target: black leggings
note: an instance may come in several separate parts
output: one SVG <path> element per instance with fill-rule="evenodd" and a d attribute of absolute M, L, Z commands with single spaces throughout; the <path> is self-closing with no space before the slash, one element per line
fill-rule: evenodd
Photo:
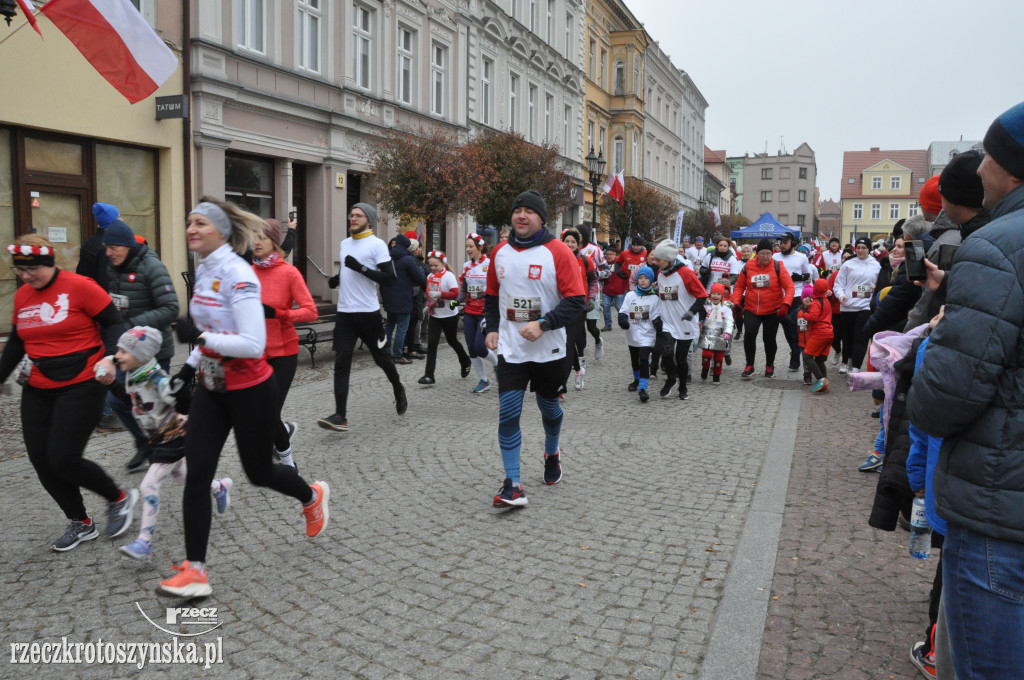
<path fill-rule="evenodd" d="M 485 343 L 485 335 L 481 331 L 480 327 L 484 319 L 483 315 L 470 314 L 466 313 L 463 317 L 464 334 L 466 342 L 466 347 L 470 358 L 483 358 L 487 356 L 489 351 Z"/>
<path fill-rule="evenodd" d="M 803 363 L 805 370 L 810 372 L 816 379 L 820 380 L 827 377 L 827 371 L 826 364 L 827 354 L 823 356 L 813 356 L 806 353 L 803 353 Z"/>
<path fill-rule="evenodd" d="M 652 347 L 640 347 L 628 346 L 631 362 L 632 371 L 639 371 L 640 378 L 647 379 L 650 377 L 650 366 Z"/>
<path fill-rule="evenodd" d="M 599 328 L 597 319 L 586 318 L 586 328 L 589 333 L 594 337 L 596 343 L 601 343 L 601 332 Z"/>
<path fill-rule="evenodd" d="M 777 314 L 755 315 L 747 310 L 744 314 L 744 352 L 747 366 L 753 366 L 756 352 L 756 343 L 758 330 L 763 326 L 762 338 L 765 350 L 766 366 L 773 366 L 777 350 L 777 334 L 780 320 Z"/>
<path fill-rule="evenodd" d="M 50 389 L 43 389 L 27 386 L 23 388 L 21 399 L 21 420 L 23 435 L 29 458 L 43 487 L 55 501 L 69 520 L 84 520 L 88 518 L 80 488 L 85 488 L 101 496 L 108 502 L 117 501 L 121 489 L 99 465 L 83 457 L 86 444 L 102 415 L 107 387 L 93 379 L 65 387 Z"/>
<path fill-rule="evenodd" d="M 336 353 L 334 375 L 334 393 L 336 404 L 335 412 L 344 418 L 346 417 L 348 388 L 353 354 L 358 339 L 370 352 L 376 364 L 384 371 L 396 394 L 402 389 L 399 375 L 390 354 L 382 349 L 383 343 L 377 344 L 385 338 L 383 321 L 379 312 L 349 313 L 338 312 L 333 337 L 333 348 Z"/>
<path fill-rule="evenodd" d="M 312 499 L 312 490 L 294 468 L 272 462 L 273 431 L 279 422 L 278 391 L 275 378 L 272 374 L 266 381 L 252 387 L 224 392 L 211 392 L 200 386 L 196 388 L 191 406 L 185 441 L 187 472 L 182 504 L 185 535 L 186 559 L 205 563 L 211 523 L 211 483 L 214 478 L 221 452 L 230 431 L 234 430 L 240 461 L 247 477 L 253 485 L 267 487 L 305 503 Z"/>
<path fill-rule="evenodd" d="M 863 310 L 854 312 L 842 312 L 840 316 L 843 343 L 842 356 L 844 363 L 849 361 L 853 367 L 860 369 L 867 350 L 869 338 L 863 337 L 862 329 L 871 315 L 871 310 Z"/>
<path fill-rule="evenodd" d="M 843 346 L 841 327 L 841 319 L 840 314 L 832 314 L 831 319 L 833 329 L 839 329 L 839 332 L 835 332 L 832 343 L 833 350 L 836 354 L 840 353 Z"/>
<path fill-rule="evenodd" d="M 268 358 L 268 362 L 273 370 L 277 383 L 279 399 L 277 403 L 279 415 L 283 407 L 297 368 L 297 354 L 293 355 Z M 278 452 L 285 452 L 290 446 L 288 432 L 279 416 L 274 438 L 275 446 Z"/>
<path fill-rule="evenodd" d="M 457 315 L 440 318 L 430 316 L 428 324 L 428 346 L 425 372 L 425 376 L 434 377 L 436 365 L 437 351 L 442 331 L 447 342 L 457 354 L 461 367 L 465 368 L 471 364 L 470 358 L 460 341 L 457 334 L 459 319 Z"/>
<path fill-rule="evenodd" d="M 687 358 L 692 339 L 680 340 L 673 338 L 669 333 L 663 333 L 662 364 L 666 374 L 666 378 L 670 379 L 674 376 L 679 382 L 680 390 L 685 390 L 689 370 Z"/>
<path fill-rule="evenodd" d="M 579 371 L 581 367 L 580 361 L 586 348 L 587 342 L 585 323 L 585 319 L 582 313 L 579 318 L 566 324 L 566 337 L 568 353 L 571 359 L 572 366 L 574 371 Z"/>

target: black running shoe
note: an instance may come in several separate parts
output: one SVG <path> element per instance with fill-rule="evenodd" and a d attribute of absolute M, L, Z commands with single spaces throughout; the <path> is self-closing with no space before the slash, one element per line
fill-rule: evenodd
<path fill-rule="evenodd" d="M 751 365 L 747 365 L 741 375 L 741 378 L 748 379 L 752 377 L 754 373 L 754 367 Z"/>
<path fill-rule="evenodd" d="M 552 485 L 559 483 L 562 478 L 562 473 L 560 465 L 560 450 L 558 453 L 546 455 L 544 459 L 545 466 L 544 475 L 545 484 Z"/>
<path fill-rule="evenodd" d="M 635 379 L 628 385 L 628 391 L 633 392 L 637 391 L 639 384 L 639 380 Z"/>
<path fill-rule="evenodd" d="M 645 403 L 649 400 L 649 396 L 647 390 L 643 389 L 639 389 L 639 398 L 641 403 Z"/>
<path fill-rule="evenodd" d="M 660 392 L 660 397 L 667 397 L 670 393 L 672 389 L 675 385 L 677 381 L 675 377 L 670 377 L 665 383 Z"/>
<path fill-rule="evenodd" d="M 466 378 L 469 374 L 471 370 L 472 364 L 466 364 L 461 367 L 461 378 Z"/>
<path fill-rule="evenodd" d="M 408 403 L 404 386 L 400 384 L 395 394 L 396 402 L 396 411 L 398 415 L 404 415 L 406 412 L 408 407 Z"/>

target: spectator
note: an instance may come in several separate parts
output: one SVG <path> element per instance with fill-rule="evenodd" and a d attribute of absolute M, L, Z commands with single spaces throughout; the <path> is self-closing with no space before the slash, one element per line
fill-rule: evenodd
<path fill-rule="evenodd" d="M 387 313 L 387 321 L 385 332 L 387 338 L 385 348 L 390 348 L 395 364 L 412 364 L 411 360 L 403 355 L 406 337 L 413 308 L 414 287 L 426 285 L 426 278 L 410 251 L 411 240 L 402 233 L 395 238 L 395 245 L 391 248 L 390 254 L 397 277 L 393 284 L 381 288 L 381 296 L 384 308 Z"/>
<path fill-rule="evenodd" d="M 108 287 L 107 255 L 102 240 L 103 233 L 108 226 L 120 217 L 118 207 L 110 204 L 97 202 L 93 204 L 93 214 L 97 224 L 98 230 L 81 245 L 79 262 L 76 268 L 76 273 L 93 279 L 106 291 Z"/>

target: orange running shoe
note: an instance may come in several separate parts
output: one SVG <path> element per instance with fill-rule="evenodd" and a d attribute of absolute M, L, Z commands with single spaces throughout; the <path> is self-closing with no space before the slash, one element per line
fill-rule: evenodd
<path fill-rule="evenodd" d="M 213 591 L 209 584 L 206 571 L 193 568 L 187 559 L 179 565 L 173 565 L 172 569 L 178 572 L 175 576 L 161 582 L 158 592 L 169 595 L 188 598 L 209 596 Z"/>
<path fill-rule="evenodd" d="M 330 491 L 327 483 L 322 481 L 317 481 L 311 487 L 315 492 L 317 497 L 315 502 L 308 506 L 303 508 L 302 512 L 306 519 L 306 532 L 308 537 L 315 537 L 322 533 L 328 524 L 329 514 L 328 504 Z"/>

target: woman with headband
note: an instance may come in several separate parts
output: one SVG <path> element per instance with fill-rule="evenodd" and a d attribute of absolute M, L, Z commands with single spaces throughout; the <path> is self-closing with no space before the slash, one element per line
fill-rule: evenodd
<path fill-rule="evenodd" d="M 127 328 L 110 297 L 93 279 L 60 269 L 55 264 L 55 247 L 40 234 L 24 234 L 6 249 L 13 258 L 13 267 L 22 285 L 15 292 L 12 319 L 13 326 L 0 360 L 0 385 L 20 366 L 17 379 L 21 386 L 21 426 L 28 455 L 42 485 L 71 523 L 65 532 L 50 545 L 54 551 L 69 551 L 83 541 L 95 539 L 100 533 L 87 512 L 80 489 L 85 488 L 103 497 L 108 503 L 105 535 L 112 539 L 128 530 L 138 491 L 120 488 L 100 466 L 82 456 L 90 436 L 101 418 L 107 387 L 115 378 L 115 367 L 109 357 L 115 353 L 119 336 Z"/>
<path fill-rule="evenodd" d="M 272 462 L 272 450 L 280 413 L 277 380 L 265 357 L 267 335 L 259 280 L 252 268 L 242 257 L 264 225 L 261 219 L 231 204 L 204 197 L 188 216 L 186 232 L 188 248 L 200 256 L 190 307 L 192 320 L 178 319 L 176 332 L 181 342 L 196 346 L 177 378 L 187 382 L 198 372 L 199 380 L 191 405 L 185 449 L 188 470 L 182 504 L 185 535 L 186 560 L 174 568 L 179 573 L 161 583 L 160 592 L 185 598 L 211 595 L 205 564 L 211 521 L 211 499 L 209 490 L 226 437 L 233 428 L 243 470 L 254 485 L 267 487 L 301 501 L 308 537 L 320 535 L 327 526 L 329 491 L 326 481 L 307 485 L 294 468 Z"/>
<path fill-rule="evenodd" d="M 464 297 L 465 302 L 463 320 L 464 334 L 471 363 L 479 378 L 478 384 L 471 390 L 475 395 L 490 390 L 490 384 L 487 379 L 484 363 L 485 358 L 495 370 L 498 362 L 497 355 L 486 347 L 484 327 L 484 301 L 487 273 L 490 263 L 487 253 L 487 247 L 484 238 L 476 233 L 470 233 L 466 241 L 466 250 L 467 260 L 464 266 L 460 282 L 461 288 L 460 297 Z"/>
<path fill-rule="evenodd" d="M 435 384 L 434 372 L 436 365 L 436 357 L 440 338 L 442 331 L 448 343 L 456 352 L 461 366 L 461 377 L 465 378 L 471 370 L 471 359 L 457 337 L 458 322 L 457 301 L 459 293 L 458 281 L 449 266 L 445 254 L 440 251 L 430 251 L 427 255 L 427 262 L 431 272 L 427 279 L 427 302 L 429 318 L 428 335 L 428 350 L 424 375 L 417 382 L 422 385 L 431 386 Z"/>

